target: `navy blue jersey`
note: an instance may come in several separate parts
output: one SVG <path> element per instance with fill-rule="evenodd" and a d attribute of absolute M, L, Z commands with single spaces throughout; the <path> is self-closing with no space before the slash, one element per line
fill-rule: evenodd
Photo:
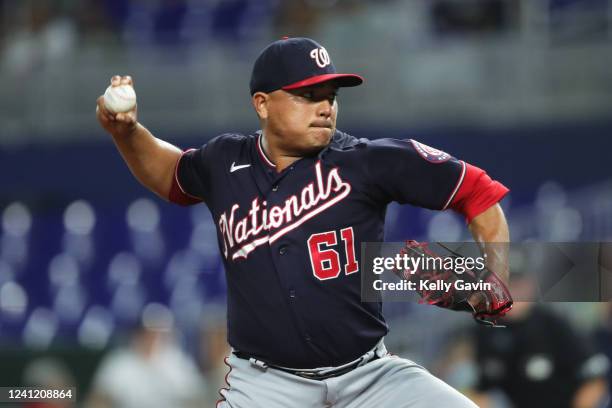
<path fill-rule="evenodd" d="M 331 143 L 316 156 L 301 158 L 279 174 L 261 148 L 259 132 L 253 135 L 226 134 L 216 137 L 201 148 L 185 152 L 177 165 L 177 181 L 183 194 L 203 200 L 209 207 L 217 227 L 218 241 L 224 260 L 228 290 L 228 341 L 233 348 L 267 362 L 287 367 L 308 368 L 339 365 L 355 359 L 373 347 L 388 331 L 380 303 L 361 303 L 360 298 L 360 248 L 362 242 L 382 241 L 386 206 L 392 201 L 440 210 L 450 206 L 466 175 L 466 164 L 445 153 L 412 140 L 381 139 L 373 141 L 361 139 L 336 131 Z M 504 194 L 499 194 L 491 202 L 497 202 Z"/>

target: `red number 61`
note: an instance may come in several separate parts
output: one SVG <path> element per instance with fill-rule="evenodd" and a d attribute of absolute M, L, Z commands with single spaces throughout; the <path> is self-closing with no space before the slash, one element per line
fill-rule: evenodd
<path fill-rule="evenodd" d="M 314 276 L 321 280 L 325 280 L 337 278 L 341 272 L 339 252 L 329 247 L 337 245 L 337 231 L 329 231 L 311 235 L 307 242 L 309 250 L 309 254 Z M 354 242 L 354 234 L 352 226 L 340 230 L 340 236 L 344 243 L 344 248 L 346 255 L 345 274 L 348 275 L 357 272 L 359 268 L 355 255 Z"/>

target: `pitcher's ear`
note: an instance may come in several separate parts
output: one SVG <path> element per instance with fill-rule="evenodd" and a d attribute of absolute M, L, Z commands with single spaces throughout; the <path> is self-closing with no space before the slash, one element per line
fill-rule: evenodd
<path fill-rule="evenodd" d="M 256 92 L 252 97 L 252 103 L 255 110 L 260 119 L 265 120 L 268 116 L 268 109 L 269 95 L 263 92 Z"/>

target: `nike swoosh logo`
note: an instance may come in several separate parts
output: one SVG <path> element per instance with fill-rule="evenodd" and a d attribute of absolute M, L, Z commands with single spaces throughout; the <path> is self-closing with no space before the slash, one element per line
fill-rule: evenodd
<path fill-rule="evenodd" d="M 233 162 L 230 169 L 230 173 L 232 173 L 238 170 L 252 166 L 250 165 L 252 164 L 239 165 L 235 165 L 235 162 Z"/>

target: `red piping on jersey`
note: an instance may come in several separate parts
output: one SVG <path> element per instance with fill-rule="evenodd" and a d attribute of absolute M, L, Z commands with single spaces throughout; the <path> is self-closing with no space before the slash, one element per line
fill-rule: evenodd
<path fill-rule="evenodd" d="M 465 163 L 465 174 L 457 192 L 451 202 L 449 207 L 465 216 L 468 224 L 477 216 L 501 200 L 510 190 L 502 184 L 490 178 L 485 171 L 475 166 Z"/>
<path fill-rule="evenodd" d="M 272 161 L 268 159 L 265 153 L 262 148 L 260 140 L 261 140 L 263 134 L 260 134 L 257 139 L 257 145 L 258 151 L 264 162 L 269 166 L 273 168 L 276 168 L 276 166 Z"/>
<path fill-rule="evenodd" d="M 455 197 L 464 180 L 466 172 L 466 163 L 462 161 L 460 161 L 462 168 L 461 174 L 454 189 L 443 207 L 442 210 L 446 210 Z"/>
<path fill-rule="evenodd" d="M 174 175 L 171 187 L 169 193 L 168 197 L 169 201 L 177 204 L 186 206 L 195 204 L 199 203 L 203 201 L 202 199 L 189 194 L 182 187 L 178 178 L 178 170 L 180 161 L 185 154 L 196 149 L 188 149 L 182 153 L 180 157 L 177 161 L 175 167 Z"/>
<path fill-rule="evenodd" d="M 230 383 L 229 382 L 229 378 L 228 378 L 233 368 L 229 363 L 227 355 L 223 361 L 229 368 L 229 369 L 224 378 L 225 384 L 226 382 L 227 387 L 221 387 L 218 392 L 221 397 L 221 398 L 216 401 L 215 407 L 217 408 L 219 404 L 225 401 L 226 401 L 226 399 L 222 392 L 223 391 L 229 391 L 231 387 Z"/>

